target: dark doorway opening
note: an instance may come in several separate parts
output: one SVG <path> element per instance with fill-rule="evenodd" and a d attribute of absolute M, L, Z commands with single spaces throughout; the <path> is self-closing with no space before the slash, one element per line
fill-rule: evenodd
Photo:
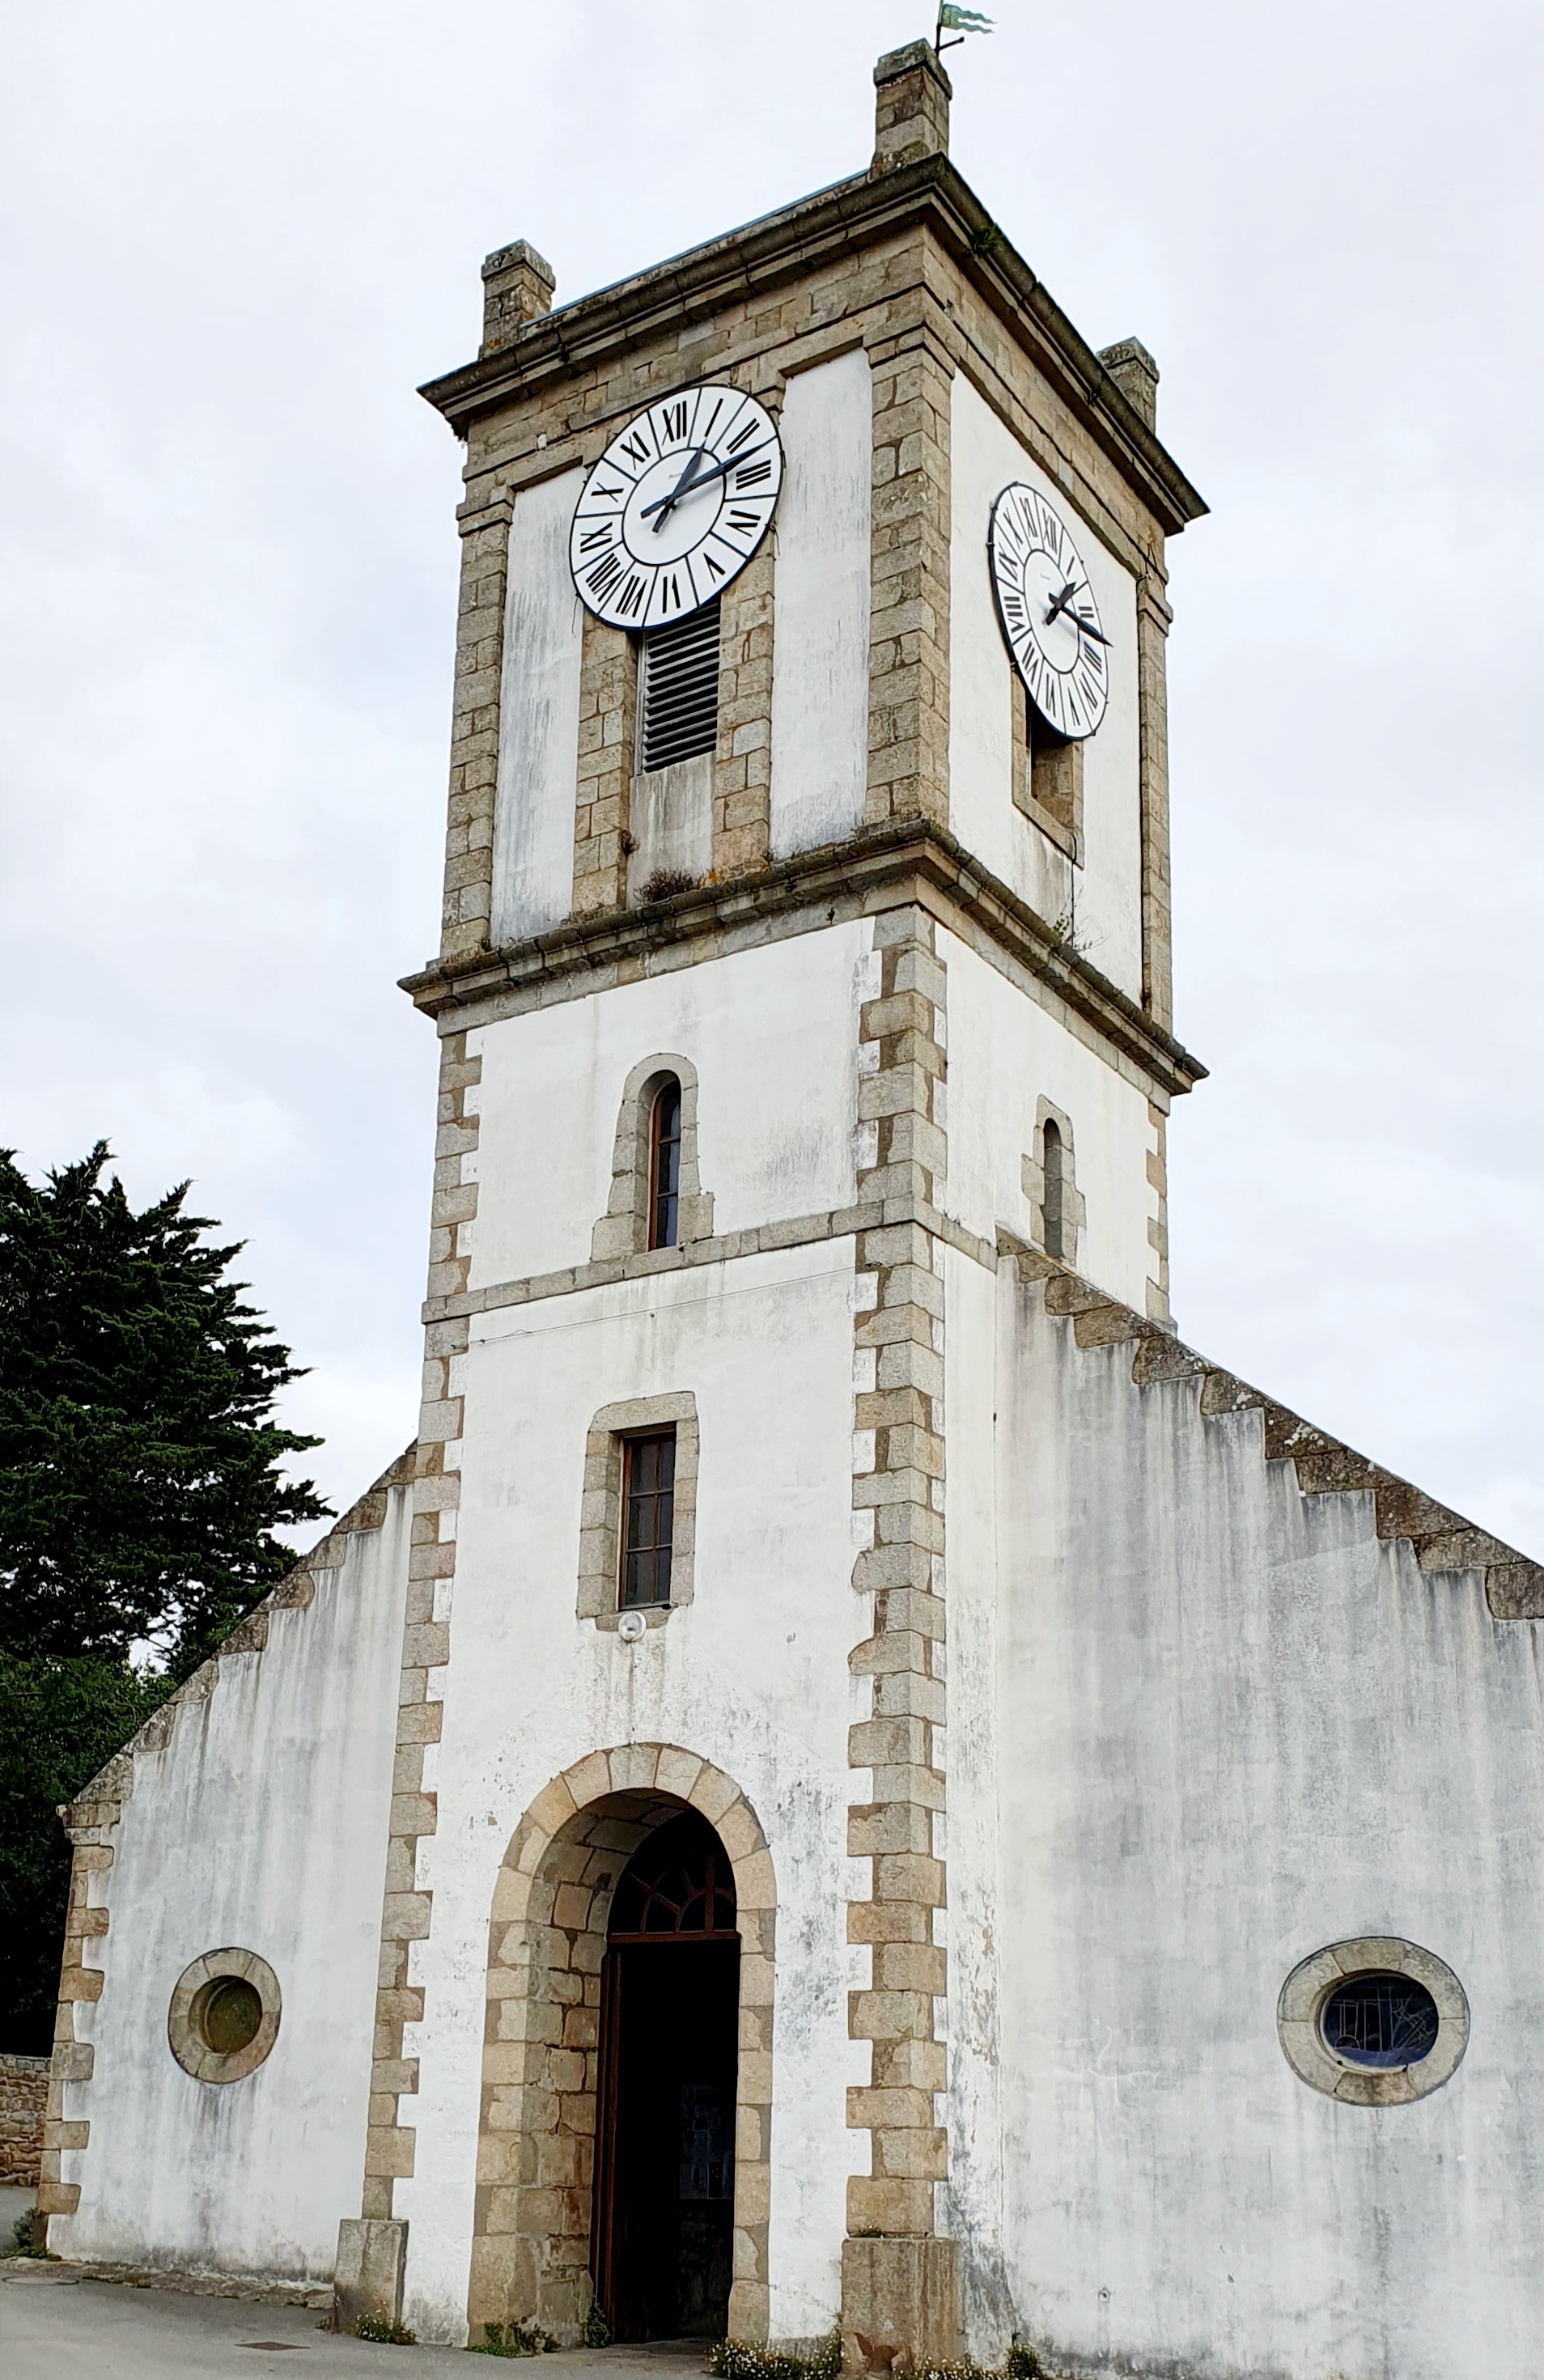
<path fill-rule="evenodd" d="M 688 1811 L 657 1829 L 635 1852 L 614 1894 L 602 1979 L 601 2065 L 592 2267 L 601 2308 L 617 2340 L 725 2336 L 731 2280 L 740 1949 L 731 1864 L 714 1831 L 698 1814 Z"/>

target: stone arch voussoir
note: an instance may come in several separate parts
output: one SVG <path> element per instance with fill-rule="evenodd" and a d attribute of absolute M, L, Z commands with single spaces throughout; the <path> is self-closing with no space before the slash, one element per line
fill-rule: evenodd
<path fill-rule="evenodd" d="M 676 1746 L 644 1742 L 590 1754 L 538 1792 L 513 1834 L 496 1879 L 491 1917 L 474 2233 L 468 2309 L 473 2344 L 482 2343 L 488 2324 L 537 2320 L 561 2339 L 577 2339 L 590 2303 L 590 2246 L 596 2125 L 601 1977 L 612 1895 L 629 1857 L 653 1828 L 682 1808 L 695 1809 L 713 1826 L 734 1867 L 741 1946 L 732 2337 L 760 2342 L 767 2338 L 774 1877 L 766 1837 L 751 1804 L 730 1779 L 700 1756 Z"/>

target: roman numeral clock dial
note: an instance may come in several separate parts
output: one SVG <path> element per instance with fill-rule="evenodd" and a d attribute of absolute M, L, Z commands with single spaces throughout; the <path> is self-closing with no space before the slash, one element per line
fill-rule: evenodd
<path fill-rule="evenodd" d="M 1029 485 L 1015 482 L 1002 492 L 993 506 L 989 535 L 989 556 L 1001 623 L 1015 665 L 1040 716 L 1063 737 L 1077 741 L 1091 735 L 1101 722 L 1108 702 L 1110 639 L 1103 631 L 1088 575 L 1064 523 L 1051 504 Z"/>
<path fill-rule="evenodd" d="M 571 569 L 580 598 L 595 617 L 632 631 L 656 627 L 681 619 L 712 599 L 751 558 L 770 525 L 781 485 L 784 458 L 775 424 L 758 400 L 730 387 L 705 386 L 662 400 L 638 415 L 610 445 L 587 480 L 575 512 L 570 542 Z"/>

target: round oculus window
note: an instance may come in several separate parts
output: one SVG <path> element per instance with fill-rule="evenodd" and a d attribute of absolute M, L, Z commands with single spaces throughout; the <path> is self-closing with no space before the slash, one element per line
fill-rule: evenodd
<path fill-rule="evenodd" d="M 1284 2058 L 1301 2082 L 1343 2103 L 1372 2107 L 1407 2104 L 1443 2085 L 1456 2070 L 1467 2047 L 1470 2020 L 1467 1998 L 1456 1973 L 1437 1955 L 1402 1937 L 1368 1937 L 1335 1943 L 1306 1959 L 1290 1973 L 1282 1988 L 1276 2014 Z"/>
<path fill-rule="evenodd" d="M 237 1948 L 227 1948 L 203 1954 L 185 1970 L 172 1995 L 167 2022 L 169 2046 L 179 2065 L 198 2082 L 227 2084 L 243 2079 L 262 2063 L 274 2046 L 281 2021 L 281 1996 L 275 1973 L 257 1953 Z"/>
<path fill-rule="evenodd" d="M 1389 1972 L 1360 1974 L 1337 1985 L 1324 2001 L 1319 2024 L 1330 2052 L 1355 2066 L 1376 2071 L 1413 2066 L 1430 2055 L 1437 2044 L 1441 2020 L 1436 1999 L 1416 1977 Z"/>
<path fill-rule="evenodd" d="M 241 2052 L 254 2040 L 261 2023 L 262 2005 L 261 1996 L 249 1980 L 233 1975 L 217 1977 L 202 1985 L 195 1997 L 192 2011 L 193 2024 L 208 2048 L 225 2057 Z"/>

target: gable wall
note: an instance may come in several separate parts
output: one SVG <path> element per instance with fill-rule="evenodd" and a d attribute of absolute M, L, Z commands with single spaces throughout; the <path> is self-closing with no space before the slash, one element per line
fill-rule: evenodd
<path fill-rule="evenodd" d="M 66 2257 L 322 2281 L 333 2273 L 339 2217 L 357 2205 L 364 2141 L 408 1546 L 407 1488 L 387 1488 L 383 1521 L 331 1538 L 337 1566 L 312 1571 L 309 1603 L 266 1608 L 261 1647 L 222 1653 L 178 1698 L 123 1760 L 132 1779 L 111 1833 L 112 1864 L 92 1877 L 92 1901 L 107 1910 L 106 1933 L 87 1945 L 88 1963 L 102 1968 L 100 1998 L 75 1999 L 76 2061 L 91 2071 L 66 2087 L 65 2121 L 91 2127 L 84 2147 L 64 2150 L 61 2181 L 79 2187 L 79 2212 L 51 2216 L 50 2247 Z M 267 2059 L 244 2080 L 220 2085 L 197 2082 L 176 2062 L 167 2043 L 167 2009 L 182 1971 L 207 1951 L 230 1947 L 255 1951 L 275 1971 L 283 2000 L 278 2037 Z"/>
<path fill-rule="evenodd" d="M 1402 2380 L 1521 2380 L 1533 2370 L 1544 2303 L 1526 2208 L 1544 2187 L 1544 2062 L 1537 1912 L 1544 1903 L 1544 1739 L 1538 1622 L 1493 1620 L 1482 1572 L 1422 1569 L 1408 1538 L 1378 1536 L 1373 1493 L 1305 1495 L 1291 1461 L 1265 1459 L 1261 1407 L 1211 1413 L 1198 1369 L 1134 1386 L 1132 1343 L 1087 1344 L 1005 1266 L 997 1296 L 994 1596 L 955 1560 L 954 1674 L 964 1704 L 992 1677 L 1000 1778 L 951 1776 L 952 2030 L 958 2037 L 951 2169 L 954 2228 L 1003 2256 L 967 2255 L 975 2346 L 995 2353 L 1007 2313 L 1064 2367 L 1235 2375 L 1399 2373 Z M 1368 1934 L 1404 1937 L 1450 1963 L 1471 2002 L 1470 2046 L 1453 2079 L 1411 2106 L 1344 2106 L 1307 2087 L 1287 2065 L 1277 2037 L 1276 1999 L 1288 1971 L 1324 1945 Z M 951 1404 L 986 1423 L 979 1381 L 960 1381 Z M 973 2114 L 1001 2104 L 1002 2158 Z"/>

